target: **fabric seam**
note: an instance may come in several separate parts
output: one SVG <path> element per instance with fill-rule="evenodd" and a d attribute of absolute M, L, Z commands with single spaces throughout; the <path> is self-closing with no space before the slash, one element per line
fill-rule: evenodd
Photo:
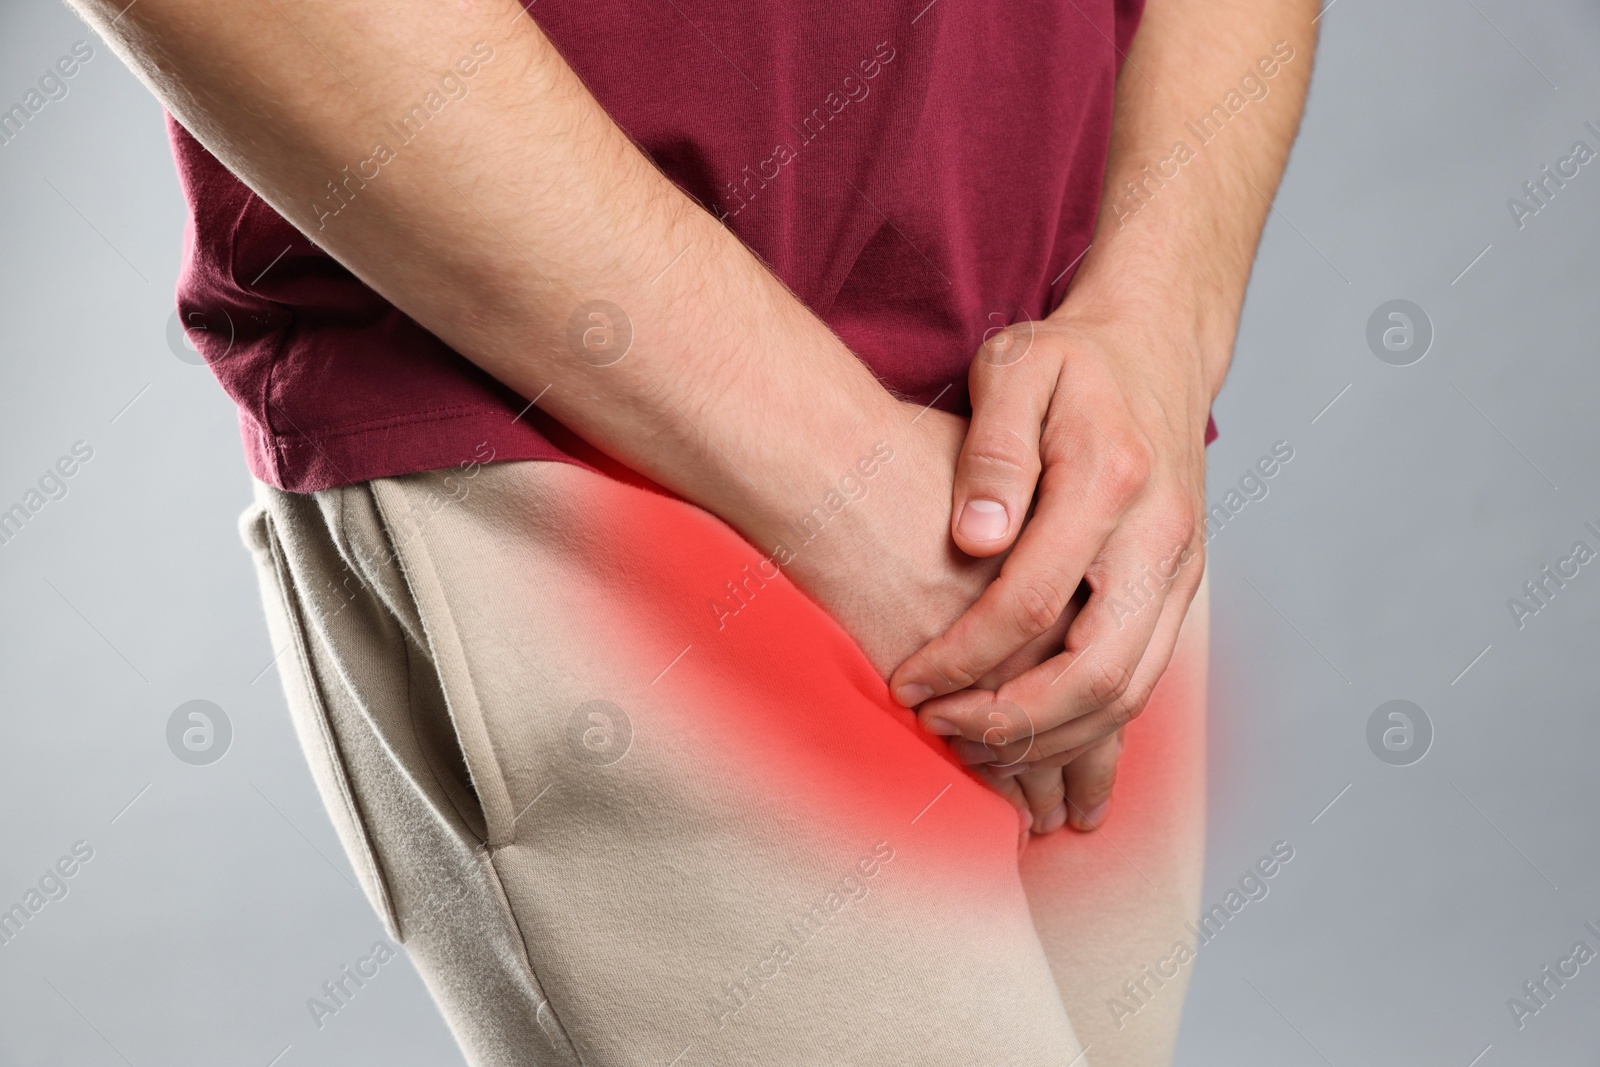
<path fill-rule="evenodd" d="M 349 427 L 325 432 L 308 433 L 300 431 L 282 432 L 265 427 L 279 447 L 315 447 L 316 443 L 414 423 L 441 422 L 481 415 L 505 415 L 510 409 L 493 406 L 450 406 L 428 409 L 383 419 L 374 420 Z"/>
<path fill-rule="evenodd" d="M 476 686 L 471 683 L 471 672 L 464 662 L 459 663 L 469 691 L 452 699 L 451 688 L 444 678 L 446 662 L 465 661 L 458 644 L 454 650 L 441 651 L 439 627 L 430 625 L 418 585 L 419 579 L 432 579 L 427 583 L 437 589 L 441 587 L 420 529 L 407 543 L 419 542 L 415 560 L 428 574 L 414 573 L 395 536 L 396 517 L 385 503 L 383 490 L 390 479 L 374 479 L 366 483 L 395 554 L 396 563 L 418 612 L 434 658 L 435 669 L 439 672 L 452 722 L 476 788 L 485 819 L 487 843 L 491 848 L 495 847 L 501 834 L 510 830 L 509 823 L 501 827 L 512 805 L 492 742 L 477 704 Z M 458 632 L 448 604 L 440 602 L 438 608 L 443 614 L 444 629 L 453 634 Z M 391 487 L 401 494 L 408 513 L 412 510 L 401 485 Z M 463 694 L 472 704 L 471 709 L 460 707 Z M 416 518 L 408 514 L 414 527 Z M 486 760 L 490 766 L 478 766 Z"/>
<path fill-rule="evenodd" d="M 229 279 L 237 290 L 248 293 L 253 291 L 240 283 L 237 266 L 239 247 L 239 232 L 246 216 L 257 201 L 267 206 L 252 189 L 235 216 L 229 231 L 228 271 Z M 263 378 L 261 402 L 258 408 L 266 422 L 263 427 L 270 445 L 276 441 L 278 434 L 272 424 L 272 417 L 269 410 L 272 394 L 272 387 L 280 362 L 279 355 L 282 345 L 281 339 L 279 344 L 270 346 L 267 371 Z M 274 447 L 270 453 L 280 476 L 282 466 Z M 292 330 L 294 318 L 291 314 L 291 323 L 287 329 Z M 268 300 L 274 306 L 279 306 L 277 302 Z"/>
<path fill-rule="evenodd" d="M 560 1029 L 562 1039 L 579 1067 L 584 1067 L 585 1061 L 573 1043 L 567 1029 L 550 997 L 550 992 L 539 978 L 538 970 L 533 963 L 528 937 L 519 920 L 504 887 L 502 876 L 495 861 L 498 850 L 513 842 L 494 843 L 496 836 L 489 813 L 485 807 L 484 813 L 488 839 L 483 848 L 487 868 L 504 912 L 515 930 L 521 962 L 550 1007 L 551 1014 Z M 459 738 L 460 725 L 456 718 L 455 707 L 450 698 L 450 687 L 443 682 L 444 666 L 434 634 L 435 627 L 429 625 L 428 617 L 413 581 L 411 571 L 397 549 L 395 559 L 418 612 L 425 633 L 433 650 L 435 670 L 441 675 L 441 681 L 463 751 L 467 754 L 467 747 Z M 482 720 L 477 688 L 463 653 L 459 667 L 466 687 L 470 692 L 473 707 L 478 710 L 479 725 L 484 727 L 484 739 L 490 761 L 499 772 L 499 760 L 487 736 L 487 726 Z M 394 524 L 379 491 L 380 479 L 364 483 L 371 495 L 392 547 L 394 543 Z M 433 573 L 432 559 L 425 541 L 419 537 L 417 552 L 420 561 Z M 447 602 L 437 606 L 445 617 L 442 624 L 454 632 L 458 632 Z M 473 767 L 473 760 L 468 752 L 467 757 L 469 771 L 477 782 L 479 777 Z M 504 781 L 501 777 L 497 783 L 500 791 L 505 792 Z M 483 794 L 480 786 L 479 801 L 483 805 Z M 438 586 L 437 575 L 434 571 L 434 585 Z"/>
<path fill-rule="evenodd" d="M 379 911 L 389 934 L 403 945 L 404 941 L 386 878 L 381 870 L 364 817 L 349 785 L 349 774 L 344 757 L 330 723 L 319 679 L 310 655 L 297 599 L 291 595 L 286 578 L 287 566 L 271 514 L 265 513 L 268 547 L 296 654 L 320 733 L 335 771 L 334 777 L 346 815 L 350 819 L 361 848 L 362 862 L 372 881 Z"/>

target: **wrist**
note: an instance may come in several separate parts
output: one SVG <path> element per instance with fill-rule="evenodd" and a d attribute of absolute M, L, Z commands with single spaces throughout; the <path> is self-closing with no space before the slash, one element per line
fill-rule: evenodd
<path fill-rule="evenodd" d="M 740 463 L 750 476 L 725 480 L 732 494 L 726 509 L 712 508 L 781 566 L 788 566 L 785 555 L 798 555 L 801 542 L 811 549 L 819 528 L 840 526 L 834 519 L 852 519 L 859 503 L 885 482 L 885 472 L 897 465 L 904 466 L 905 427 L 900 404 L 863 370 L 864 381 L 842 382 L 823 392 L 829 401 L 773 405 L 762 415 L 762 424 L 749 426 L 750 437 L 760 442 Z"/>
<path fill-rule="evenodd" d="M 818 602 L 856 641 L 884 678 L 916 649 L 941 633 L 968 608 L 998 571 L 999 560 L 979 560 L 963 555 L 949 536 L 950 508 L 956 462 L 967 427 L 966 419 L 895 401 L 872 428 L 876 436 L 855 441 L 848 465 L 836 462 L 833 486 L 816 496 L 790 504 L 772 543 L 758 546 L 799 586 Z"/>
<path fill-rule="evenodd" d="M 1073 346 L 1073 352 L 1094 353 L 1111 364 L 1104 373 L 1123 382 L 1122 395 L 1136 409 L 1153 405 L 1151 427 L 1162 421 L 1179 429 L 1187 437 L 1203 438 L 1211 407 L 1226 372 L 1228 349 L 1204 328 L 1203 322 L 1188 308 L 1173 302 L 1151 301 L 1125 295 L 1103 301 L 1074 290 L 1048 321 L 1078 336 L 1096 339 L 1096 344 Z"/>
<path fill-rule="evenodd" d="M 1175 247 L 1141 245 L 1136 247 L 1112 237 L 1110 249 L 1093 248 L 1052 319 L 1132 333 L 1146 342 L 1140 348 L 1156 360 L 1181 360 L 1186 366 L 1172 369 L 1192 371 L 1206 409 L 1220 390 L 1230 364 L 1243 296 L 1243 285 L 1229 286 L 1200 258 L 1188 259 Z"/>

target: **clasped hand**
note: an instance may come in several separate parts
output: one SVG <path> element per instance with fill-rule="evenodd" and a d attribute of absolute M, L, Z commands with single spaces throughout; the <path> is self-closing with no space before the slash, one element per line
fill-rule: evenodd
<path fill-rule="evenodd" d="M 968 376 L 974 412 L 956 464 L 949 535 L 969 557 L 1004 557 L 1000 572 L 957 621 L 903 662 L 889 680 L 896 701 L 917 710 L 923 728 L 949 738 L 959 757 L 1032 816 L 1034 832 L 1095 828 L 1105 818 L 1124 727 L 1141 713 L 1167 666 L 1203 570 L 1204 435 L 1209 405 L 1197 350 L 1186 341 L 1120 322 L 1067 313 L 1010 327 L 985 340 Z M 1016 656 L 1030 648 L 1032 665 L 1015 672 Z M 1011 677 L 989 685 L 1009 660 Z"/>

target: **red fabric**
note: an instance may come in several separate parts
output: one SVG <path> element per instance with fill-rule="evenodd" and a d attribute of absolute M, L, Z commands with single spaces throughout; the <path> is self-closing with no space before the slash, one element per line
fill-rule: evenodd
<path fill-rule="evenodd" d="M 530 11 L 614 119 L 679 186 L 720 217 L 899 395 L 966 414 L 965 371 L 986 330 L 1055 309 L 1092 234 L 1109 139 L 1115 74 L 1137 24 L 1143 0 L 982 3 L 971 0 L 588 0 L 545 0 Z M 191 213 L 177 297 L 192 338 L 239 409 L 248 462 L 256 477 L 299 493 L 376 477 L 456 465 L 487 442 L 496 458 L 575 460 L 542 434 L 540 412 L 484 374 L 324 254 L 236 178 L 169 116 L 168 128 Z"/>

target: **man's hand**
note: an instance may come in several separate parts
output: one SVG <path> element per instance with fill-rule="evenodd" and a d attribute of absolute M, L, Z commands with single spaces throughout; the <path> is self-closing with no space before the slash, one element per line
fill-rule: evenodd
<path fill-rule="evenodd" d="M 1139 713 L 1165 667 L 1201 575 L 1203 544 L 1195 523 L 1204 506 L 1204 436 L 1209 400 L 1193 340 L 1119 322 L 1083 318 L 1066 308 L 1048 321 L 1017 326 L 987 342 L 972 366 L 970 381 L 975 414 L 961 452 L 952 497 L 952 539 L 971 556 L 988 556 L 1011 549 L 999 576 L 962 620 L 901 665 L 890 682 L 901 704 L 917 706 L 932 732 L 961 736 L 971 743 L 959 748 L 970 763 L 1060 765 L 1115 732 Z M 962 691 L 1027 643 L 1053 628 L 1083 582 L 1090 592 L 1058 653 L 988 694 Z M 1039 502 L 1028 518 L 1036 486 Z"/>
<path fill-rule="evenodd" d="M 949 535 L 947 501 L 956 489 L 957 462 L 965 440 L 970 440 L 966 420 L 935 410 L 902 405 L 882 431 L 893 458 L 880 465 L 869 487 L 797 553 L 783 569 L 849 632 L 885 676 L 919 646 L 947 630 L 955 620 L 972 607 L 1001 570 L 1000 554 L 978 558 L 958 550 Z M 1053 832 L 1068 823 L 1083 831 L 1097 825 L 1104 814 L 1120 746 L 1115 735 L 1069 765 L 1019 774 L 977 766 L 972 769 L 1018 809 L 1022 823 L 1036 833 Z M 1074 601 L 1052 624 L 972 681 L 974 693 L 989 693 L 1056 654 L 1081 603 Z M 958 755 L 970 744 L 957 739 Z M 796 504 L 796 518 L 807 510 Z"/>
<path fill-rule="evenodd" d="M 1054 832 L 1067 825 L 1084 832 L 1099 828 L 1106 818 L 1122 747 L 1121 731 L 1086 749 L 1066 766 L 1026 771 L 1010 776 L 986 769 L 978 769 L 978 774 L 1026 815 L 1031 832 L 1042 835 Z"/>
<path fill-rule="evenodd" d="M 1098 828 L 1105 820 L 1122 746 L 1121 731 L 1087 748 L 1066 766 L 1035 769 L 1025 761 L 1002 765 L 979 764 L 971 769 L 1018 808 L 1029 830 L 1037 834 L 1053 833 L 1067 824 L 1082 832 Z M 975 689 L 994 690 L 1044 661 L 1060 649 L 1069 625 L 1082 607 L 1082 597 L 1077 597 L 1051 630 L 1017 652 L 976 683 Z M 974 743 L 961 738 L 954 741 L 957 752 L 971 749 Z M 994 715 L 1000 724 L 1007 721 L 1008 715 L 1003 712 Z"/>
<path fill-rule="evenodd" d="M 951 535 L 969 554 L 984 556 L 1011 549 L 999 578 L 957 624 L 899 667 L 890 681 L 898 701 L 920 709 L 926 729 L 963 739 L 956 746 L 970 762 L 1019 776 L 1046 805 L 1050 779 L 1030 776 L 1100 746 L 1079 775 L 1091 798 L 1110 792 L 1109 739 L 1140 712 L 1166 666 L 1203 568 L 1204 433 L 1207 411 L 1226 373 L 1257 242 L 1299 121 L 1315 34 L 1315 0 L 1224 0 L 1203 10 L 1171 0 L 1150 0 L 1118 80 L 1110 154 L 1095 236 L 1061 306 L 1043 322 L 1010 327 L 984 344 L 970 374 L 974 416 L 951 500 Z M 987 694 L 962 688 L 1049 626 L 1080 591 L 1088 600 L 1068 631 L 1062 652 Z M 1195 133 L 1195 111 L 1213 114 L 1212 133 Z"/>

